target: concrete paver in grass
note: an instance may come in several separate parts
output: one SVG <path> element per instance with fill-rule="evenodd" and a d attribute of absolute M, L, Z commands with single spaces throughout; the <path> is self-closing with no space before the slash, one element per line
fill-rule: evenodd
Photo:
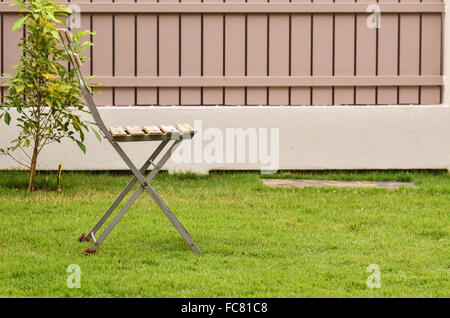
<path fill-rule="evenodd" d="M 351 188 L 374 188 L 397 189 L 403 187 L 414 188 L 418 188 L 418 186 L 411 182 L 404 182 L 388 181 L 384 182 L 378 181 L 354 181 L 332 180 L 321 180 L 299 179 L 262 179 L 263 183 L 268 186 L 273 187 L 296 187 L 300 188 L 309 187 L 328 187 Z"/>

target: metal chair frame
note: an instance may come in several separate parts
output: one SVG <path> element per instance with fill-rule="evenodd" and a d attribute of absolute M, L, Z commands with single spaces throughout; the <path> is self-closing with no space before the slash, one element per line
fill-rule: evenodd
<path fill-rule="evenodd" d="M 132 136 L 113 136 L 107 128 L 102 119 L 94 102 L 92 94 L 83 77 L 81 70 L 81 62 L 74 49 L 72 38 L 70 31 L 66 29 L 60 29 L 59 34 L 65 49 L 74 67 L 75 72 L 78 79 L 81 92 L 93 118 L 103 136 L 109 142 L 126 164 L 134 175 L 132 179 L 119 195 L 116 199 L 87 235 L 82 234 L 78 240 L 81 241 L 89 241 L 93 240 L 93 245 L 82 253 L 87 254 L 95 254 L 98 248 L 140 195 L 145 191 L 149 194 L 193 251 L 199 255 L 201 252 L 194 243 L 189 233 L 180 222 L 151 185 L 151 182 L 183 140 L 190 139 L 193 137 L 194 133 L 177 133 L 158 135 Z M 137 142 L 140 141 L 160 141 L 159 145 L 145 162 L 139 170 L 119 144 L 122 142 Z M 117 214 L 102 232 L 97 239 L 95 235 L 102 226 L 116 209 L 137 182 L 141 185 L 128 200 Z M 155 163 L 156 158 L 171 141 L 173 142 L 169 149 L 164 153 L 159 161 Z M 151 164 L 153 167 L 146 178 L 144 174 Z"/>

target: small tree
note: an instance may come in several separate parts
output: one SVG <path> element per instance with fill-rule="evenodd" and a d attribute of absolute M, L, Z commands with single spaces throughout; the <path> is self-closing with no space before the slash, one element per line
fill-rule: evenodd
<path fill-rule="evenodd" d="M 8 93 L 0 107 L 0 116 L 8 126 L 11 121 L 11 110 L 17 117 L 17 126 L 20 130 L 18 137 L 12 141 L 10 146 L 0 150 L 2 154 L 9 156 L 21 165 L 29 169 L 29 181 L 28 190 L 33 191 L 38 157 L 42 149 L 47 145 L 54 142 L 60 142 L 65 136 L 76 142 L 80 149 L 85 153 L 84 134 L 91 128 L 99 139 L 98 133 L 93 129 L 93 123 L 81 120 L 79 116 L 80 112 L 87 112 L 84 102 L 80 98 L 80 91 L 75 71 L 67 69 L 69 59 L 60 43 L 57 24 L 64 24 L 65 18 L 72 12 L 64 5 L 56 4 L 51 0 L 15 0 L 14 6 L 21 7 L 23 15 L 13 26 L 13 31 L 25 31 L 25 36 L 21 39 L 19 46 L 23 53 L 20 58 L 20 64 L 14 67 L 16 71 L 14 75 L 4 74 L 7 78 Z M 93 44 L 88 41 L 80 43 L 80 38 L 94 33 L 87 31 L 80 31 L 73 37 L 75 51 L 78 53 Z M 16 150 L 20 151 L 20 156 L 12 156 Z M 85 56 L 80 56 L 81 60 L 85 60 Z"/>

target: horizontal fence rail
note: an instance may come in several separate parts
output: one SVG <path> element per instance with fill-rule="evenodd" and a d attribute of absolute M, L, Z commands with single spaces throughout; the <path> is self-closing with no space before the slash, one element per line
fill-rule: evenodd
<path fill-rule="evenodd" d="M 340 86 L 369 86 L 373 85 L 380 86 L 437 86 L 442 85 L 443 81 L 441 76 L 362 76 L 358 77 L 350 76 L 296 76 L 254 77 L 250 76 L 244 77 L 192 77 L 188 76 L 180 77 L 157 76 L 153 77 L 100 77 L 95 77 L 95 81 L 107 86 L 122 87 L 228 87 L 287 87 L 307 87 L 312 86 L 317 87 Z M 0 78 L 0 81 L 5 81 L 5 78 Z"/>
<path fill-rule="evenodd" d="M 110 3 L 86 3 L 73 1 L 65 4 L 69 5 L 74 3 L 80 6 L 82 12 L 87 13 L 358 13 L 367 12 L 368 3 L 265 3 L 159 3 L 122 3 L 118 2 Z M 372 4 L 377 4 L 382 12 L 387 13 L 421 13 L 444 12 L 445 7 L 443 3 L 402 3 L 394 2 L 386 3 L 373 1 Z M 12 7 L 5 3 L 0 3 L 0 11 L 4 12 L 15 13 L 20 12 L 20 8 Z"/>
<path fill-rule="evenodd" d="M 98 105 L 337 105 L 394 104 L 439 104 L 441 100 L 442 74 L 442 18 L 444 3 L 438 0 L 365 1 L 347 2 L 343 0 L 246 0 L 183 0 L 175 3 L 169 0 L 125 0 L 83 0 L 67 3 L 80 6 L 81 14 L 78 30 L 90 29 L 98 33 L 86 39 L 94 42 L 95 46 L 83 52 L 90 59 L 82 68 L 84 75 L 96 75 L 93 81 L 108 85 L 97 89 L 102 93 L 94 95 Z M 17 43 L 21 34 L 10 29 L 20 15 L 19 8 L 9 6 L 8 2 L 0 0 L 0 49 L 1 73 L 11 73 L 13 65 L 17 64 L 20 53 Z M 380 28 L 369 27 L 373 14 L 368 5 L 376 5 L 380 12 Z M 7 89 L 2 87 L 2 99 L 7 93 Z M 0 85 L 4 85 L 5 77 L 0 77 Z"/>

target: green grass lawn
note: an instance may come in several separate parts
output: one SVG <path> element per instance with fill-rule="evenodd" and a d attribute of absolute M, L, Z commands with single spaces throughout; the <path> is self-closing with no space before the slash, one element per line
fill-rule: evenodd
<path fill-rule="evenodd" d="M 87 233 L 130 179 L 129 175 L 78 173 L 63 173 L 62 192 L 55 192 L 55 173 L 38 175 L 38 186 L 42 189 L 31 194 L 25 191 L 28 176 L 23 172 L 0 170 L 0 297 L 450 297 L 450 247 L 449 243 L 450 193 L 450 175 L 446 173 L 400 172 L 347 173 L 341 172 L 275 174 L 276 178 L 301 178 L 414 181 L 420 189 L 403 188 L 398 190 L 318 188 L 270 188 L 263 185 L 258 173 L 214 173 L 204 176 L 188 174 L 161 174 L 155 178 L 153 185 L 191 234 L 203 254 L 199 256 L 193 253 L 165 216 L 144 192 L 99 249 L 98 254 L 89 256 L 80 254 L 89 244 L 76 242 L 82 232 Z M 77 263 L 81 269 L 81 289 L 66 287 L 66 267 Z M 381 288 L 369 289 L 366 285 L 369 264 L 378 264 L 381 270 Z"/>

